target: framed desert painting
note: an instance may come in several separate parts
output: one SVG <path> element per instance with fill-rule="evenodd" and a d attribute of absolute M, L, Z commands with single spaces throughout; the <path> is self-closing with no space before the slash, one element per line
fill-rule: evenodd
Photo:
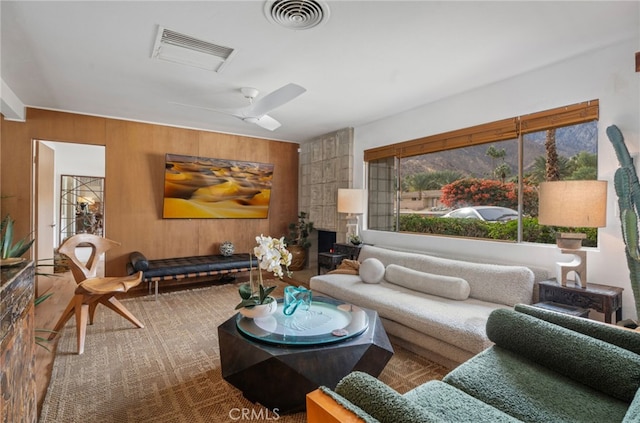
<path fill-rule="evenodd" d="M 163 218 L 268 218 L 274 165 L 262 163 L 170 154 L 166 154 L 165 163 L 163 210 Z"/>

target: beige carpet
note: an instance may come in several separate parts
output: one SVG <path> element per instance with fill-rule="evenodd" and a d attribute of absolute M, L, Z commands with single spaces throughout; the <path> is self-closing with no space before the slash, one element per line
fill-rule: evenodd
<path fill-rule="evenodd" d="M 75 321 L 71 320 L 61 335 L 50 382 L 41 413 L 40 423 L 92 422 L 204 422 L 226 422 L 237 421 L 244 410 L 254 416 L 286 423 L 306 422 L 305 413 L 298 413 L 279 417 L 257 404 L 251 403 L 242 396 L 241 392 L 222 379 L 217 338 L 217 326 L 234 314 L 233 308 L 238 301 L 236 285 L 223 285 L 160 295 L 157 302 L 151 296 L 123 300 L 128 309 L 146 325 L 144 329 L 135 329 L 129 322 L 104 307 L 97 308 L 95 324 L 88 327 L 84 355 L 76 355 Z M 379 378 L 402 393 L 428 380 L 441 378 L 448 372 L 445 368 L 397 347 L 394 355 Z"/>

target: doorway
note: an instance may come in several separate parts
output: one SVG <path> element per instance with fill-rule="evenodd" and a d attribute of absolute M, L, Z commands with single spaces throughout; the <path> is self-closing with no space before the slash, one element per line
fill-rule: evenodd
<path fill-rule="evenodd" d="M 60 215 L 61 205 L 60 201 L 61 193 L 62 175 L 80 175 L 105 179 L 105 147 L 92 145 L 42 140 L 35 140 L 34 150 L 36 157 L 34 163 L 35 221 L 33 226 L 36 230 L 35 237 L 35 257 L 36 263 L 44 265 L 52 265 L 55 252 L 62 241 L 60 233 Z M 37 292 L 44 292 L 51 283 L 51 278 L 38 278 Z M 53 273 L 53 267 L 48 267 L 43 273 Z M 106 226 L 104 217 L 101 223 L 103 230 Z"/>

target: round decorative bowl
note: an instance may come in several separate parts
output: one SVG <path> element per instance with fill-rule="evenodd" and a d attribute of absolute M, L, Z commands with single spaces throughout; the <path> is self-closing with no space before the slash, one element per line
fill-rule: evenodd
<path fill-rule="evenodd" d="M 240 314 L 247 318 L 256 319 L 263 318 L 269 316 L 274 313 L 277 309 L 277 303 L 276 299 L 272 297 L 267 298 L 271 298 L 271 302 L 251 307 L 245 307 L 238 310 Z"/>
<path fill-rule="evenodd" d="M 228 257 L 233 255 L 235 250 L 235 248 L 232 242 L 230 241 L 224 241 L 220 246 L 220 251 L 221 255 Z"/>

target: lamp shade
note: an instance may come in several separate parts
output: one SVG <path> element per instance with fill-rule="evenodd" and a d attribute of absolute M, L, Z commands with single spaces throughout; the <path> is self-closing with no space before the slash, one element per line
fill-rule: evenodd
<path fill-rule="evenodd" d="M 547 225 L 569 227 L 606 227 L 607 182 L 594 180 L 573 180 L 571 181 L 562 181 L 544 182 L 540 184 L 539 193 L 539 213 L 538 220 L 540 225 Z"/>
<path fill-rule="evenodd" d="M 338 189 L 337 210 L 339 213 L 360 214 L 364 213 L 364 201 L 365 203 L 366 190 L 362 189 Z"/>

